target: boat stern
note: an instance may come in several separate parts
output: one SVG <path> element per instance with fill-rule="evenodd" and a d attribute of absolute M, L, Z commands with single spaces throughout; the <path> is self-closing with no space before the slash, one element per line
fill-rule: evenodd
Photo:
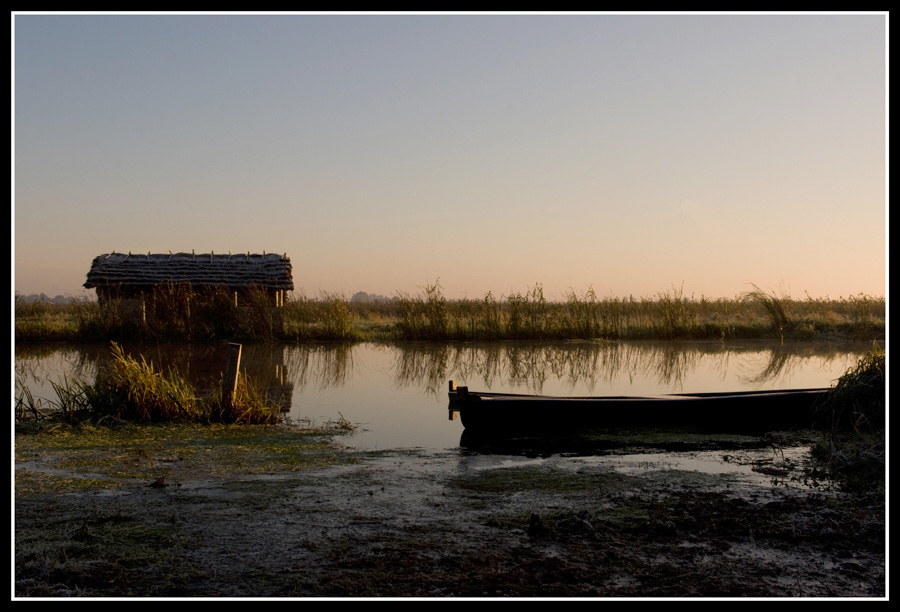
<path fill-rule="evenodd" d="M 468 388 L 465 386 L 458 386 L 456 380 L 450 380 L 448 394 L 449 398 L 448 415 L 450 420 L 455 420 L 459 415 L 461 408 L 460 404 L 468 397 Z"/>

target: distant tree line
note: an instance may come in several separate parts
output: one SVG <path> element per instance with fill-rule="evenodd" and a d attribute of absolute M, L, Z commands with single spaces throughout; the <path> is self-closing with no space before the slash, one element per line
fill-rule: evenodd
<path fill-rule="evenodd" d="M 399 301 L 400 297 L 388 297 L 376 294 L 370 294 L 363 291 L 359 291 L 352 295 L 350 299 L 351 303 L 370 303 L 391 302 L 395 302 Z"/>

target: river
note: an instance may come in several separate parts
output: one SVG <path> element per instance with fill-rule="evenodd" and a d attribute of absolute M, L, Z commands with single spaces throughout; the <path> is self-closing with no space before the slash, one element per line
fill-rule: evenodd
<path fill-rule="evenodd" d="M 448 419 L 447 382 L 452 379 L 474 390 L 561 395 L 630 395 L 686 392 L 829 387 L 871 349 L 871 343 L 784 343 L 776 341 L 692 342 L 607 342 L 575 341 L 553 343 L 267 344 L 247 344 L 242 347 L 241 368 L 293 420 L 319 424 L 343 418 L 359 426 L 355 432 L 342 440 L 346 446 L 363 450 L 414 448 L 437 450 L 458 448 L 463 428 L 459 421 Z M 16 395 L 26 385 L 35 398 L 56 399 L 53 384 L 77 378 L 91 382 L 109 358 L 110 348 L 98 345 L 51 345 L 15 347 L 15 377 Z M 162 344 L 158 345 L 124 345 L 126 352 L 163 368 L 175 368 L 200 389 L 217 383 L 227 359 L 226 346 Z"/>

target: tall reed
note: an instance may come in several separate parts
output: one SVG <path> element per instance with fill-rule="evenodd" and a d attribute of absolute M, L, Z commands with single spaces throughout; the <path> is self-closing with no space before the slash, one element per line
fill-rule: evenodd
<path fill-rule="evenodd" d="M 859 295 L 848 298 L 795 300 L 786 295 L 761 290 L 757 285 L 732 299 L 686 296 L 683 287 L 674 287 L 651 298 L 599 297 L 592 287 L 581 293 L 570 290 L 558 301 L 548 299 L 541 284 L 497 298 L 489 291 L 482 299 L 446 299 L 438 279 L 416 295 L 405 294 L 375 303 L 349 301 L 340 293 L 321 292 L 315 297 L 290 295 L 281 308 L 271 308 L 265 292 L 244 294 L 238 307 L 228 292 L 187 292 L 182 288 L 161 287 L 147 302 L 141 318 L 127 315 L 115 302 L 101 307 L 95 302 L 69 306 L 16 304 L 15 341 L 152 340 L 334 341 L 383 340 L 543 340 L 601 338 L 606 339 L 789 338 L 803 340 L 824 336 L 878 339 L 885 333 L 886 305 L 885 298 Z"/>
<path fill-rule="evenodd" d="M 397 304 L 399 309 L 399 319 L 395 325 L 400 338 L 407 340 L 444 340 L 448 338 L 449 323 L 447 301 L 442 294 L 439 278 L 435 283 L 424 286 L 424 295 L 412 296 L 405 294 L 400 294 Z"/>
<path fill-rule="evenodd" d="M 84 384 L 77 380 L 70 380 L 65 376 L 62 382 L 50 382 L 56 396 L 57 400 L 35 398 L 26 385 L 21 385 L 16 399 L 14 416 L 21 420 L 27 419 L 44 420 L 52 418 L 56 420 L 68 423 L 77 423 L 89 409 L 88 399 L 84 389 Z"/>
<path fill-rule="evenodd" d="M 108 417 L 118 420 L 137 422 L 186 421 L 200 421 L 204 412 L 202 403 L 193 390 L 182 377 L 172 371 L 161 372 L 142 357 L 139 361 L 126 354 L 120 345 L 112 343 L 112 360 L 109 375 L 101 376 L 94 385 L 82 385 L 93 419 Z"/>
<path fill-rule="evenodd" d="M 496 300 L 491 292 L 488 292 L 479 303 L 478 312 L 479 312 L 480 330 L 486 339 L 496 339 L 502 337 L 501 317 L 502 315 L 500 303 Z"/>
<path fill-rule="evenodd" d="M 767 293 L 754 284 L 750 283 L 752 290 L 741 294 L 748 300 L 762 306 L 769 316 L 773 329 L 781 333 L 789 331 L 794 328 L 794 324 L 787 312 L 787 305 L 789 302 L 789 297 L 783 294 L 779 296 L 774 291 Z"/>
<path fill-rule="evenodd" d="M 690 336 L 695 322 L 694 311 L 689 302 L 683 295 L 683 287 L 677 290 L 673 288 L 672 292 L 667 291 L 658 295 L 659 314 L 654 318 L 658 323 L 658 335 L 666 339 L 672 339 L 682 336 Z"/>
<path fill-rule="evenodd" d="M 859 432 L 865 430 L 884 430 L 886 421 L 886 352 L 875 343 L 872 348 L 855 366 L 840 377 L 828 400 L 819 410 L 820 418 L 828 421 L 833 428 L 850 429 Z"/>
<path fill-rule="evenodd" d="M 886 482 L 886 352 L 875 343 L 869 353 L 839 379 L 827 401 L 816 410 L 820 425 L 831 426 L 822 439 L 813 446 L 811 455 L 818 466 L 822 466 L 828 476 L 837 480 L 845 490 L 883 498 Z"/>
<path fill-rule="evenodd" d="M 512 339 L 540 339 L 551 335 L 548 303 L 543 292 L 543 286 L 537 284 L 525 293 L 514 292 L 507 297 L 507 308 L 506 335 Z"/>
<path fill-rule="evenodd" d="M 173 370 L 161 371 L 142 357 L 139 361 L 125 353 L 121 346 L 113 342 L 111 346 L 112 359 L 108 371 L 101 373 L 93 384 L 77 379 L 52 384 L 59 401 L 38 402 L 27 388 L 23 388 L 17 401 L 17 414 L 18 418 L 53 419 L 72 423 L 85 422 L 124 421 L 138 423 L 175 422 L 269 423 L 279 419 L 277 407 L 270 405 L 246 376 L 239 376 L 237 392 L 230 403 L 222 401 L 221 384 L 211 396 L 203 397 L 179 374 Z"/>
<path fill-rule="evenodd" d="M 304 341 L 350 341 L 356 339 L 354 324 L 357 317 L 343 294 L 321 291 L 316 299 L 300 295 L 292 297 L 286 301 L 280 315 L 283 319 L 284 337 Z"/>
<path fill-rule="evenodd" d="M 580 295 L 570 289 L 566 296 L 564 313 L 561 331 L 563 335 L 578 339 L 587 339 L 600 337 L 602 333 L 601 317 L 595 290 L 591 287 Z"/>

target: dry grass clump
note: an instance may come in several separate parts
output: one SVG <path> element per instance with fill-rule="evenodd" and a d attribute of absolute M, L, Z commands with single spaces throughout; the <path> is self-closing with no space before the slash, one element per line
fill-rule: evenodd
<path fill-rule="evenodd" d="M 111 370 L 108 375 L 100 378 L 96 384 L 82 386 L 86 401 L 94 419 L 108 417 L 117 420 L 136 422 L 151 422 L 184 420 L 189 421 L 198 420 L 203 411 L 200 400 L 182 377 L 170 370 L 165 372 L 159 371 L 142 356 L 139 361 L 126 354 L 120 346 L 113 342 Z"/>
<path fill-rule="evenodd" d="M 833 390 L 828 402 L 822 409 L 822 417 L 829 419 L 832 427 L 859 432 L 884 430 L 886 413 L 886 353 L 876 343 L 871 350 L 857 363 L 856 367 L 842 375 Z"/>
<path fill-rule="evenodd" d="M 794 326 L 794 322 L 788 315 L 787 311 L 788 307 L 789 297 L 784 294 L 779 295 L 774 291 L 767 293 L 751 282 L 753 290 L 742 294 L 745 299 L 758 304 L 762 306 L 768 315 L 773 329 L 779 333 L 787 332 L 792 330 Z"/>
<path fill-rule="evenodd" d="M 831 425 L 826 436 L 813 448 L 813 456 L 826 471 L 842 482 L 847 489 L 883 495 L 885 489 L 886 433 L 886 353 L 875 344 L 872 349 L 857 365 L 842 376 L 834 388 L 828 400 L 817 410 L 817 419 L 824 425 Z"/>
<path fill-rule="evenodd" d="M 254 424 L 276 422 L 280 417 L 276 407 L 270 405 L 245 375 L 239 375 L 236 393 L 230 402 L 223 401 L 220 387 L 211 396 L 203 397 L 179 374 L 173 370 L 161 371 L 142 357 L 139 361 L 127 354 L 114 342 L 111 347 L 113 359 L 108 371 L 101 373 L 93 384 L 80 380 L 65 380 L 61 383 L 51 383 L 58 399 L 41 401 L 34 398 L 27 387 L 22 387 L 16 401 L 16 417 L 22 420 L 59 421 L 75 424 L 83 422 L 124 422 L 143 423 L 176 422 L 235 423 Z"/>

